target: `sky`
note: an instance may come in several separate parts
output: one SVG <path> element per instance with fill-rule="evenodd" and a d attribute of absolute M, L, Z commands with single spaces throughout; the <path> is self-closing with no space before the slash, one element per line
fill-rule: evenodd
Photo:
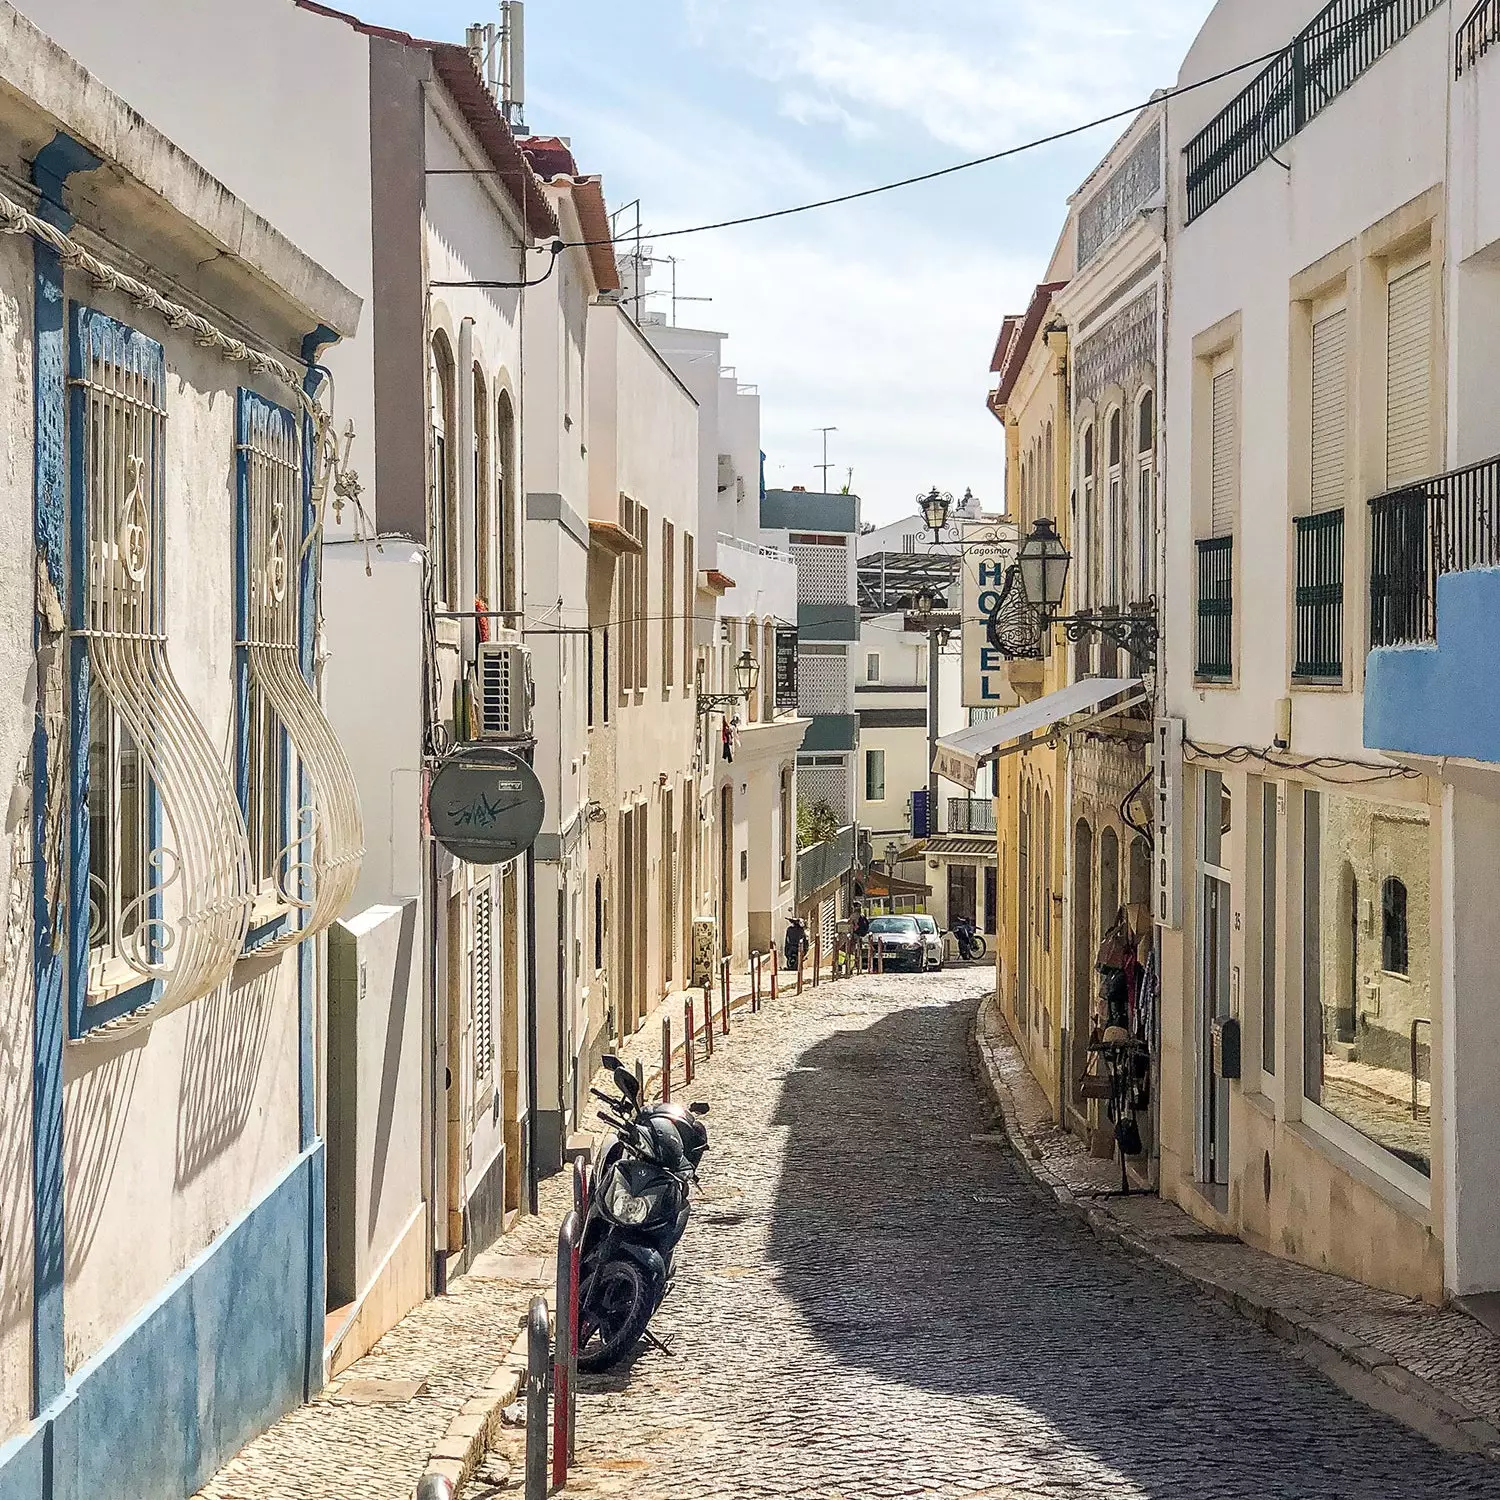
<path fill-rule="evenodd" d="M 1146 101 L 1153 89 L 1170 86 L 1210 0 L 719 0 L 530 0 L 526 8 L 527 128 L 569 138 L 581 170 L 602 175 L 611 209 L 639 199 L 645 235 L 657 256 L 676 255 L 679 294 L 713 300 L 678 303 L 678 321 L 727 333 L 725 359 L 760 393 L 769 485 L 820 487 L 821 427 L 828 426 L 829 488 L 851 481 L 867 519 L 883 524 L 914 509 L 916 496 L 934 485 L 1000 507 L 1003 469 L 1002 431 L 985 406 L 991 356 L 1003 316 L 1024 309 L 1059 237 L 1067 201 L 1123 127 L 1122 121 L 1029 154 L 865 201 L 731 230 L 654 240 L 651 233 L 774 209 L 874 185 L 998 150 Z M 427 37 L 462 40 L 465 25 L 499 18 L 491 0 L 349 0 L 364 18 Z M 668 267 L 660 266 L 652 285 L 665 291 Z M 650 304 L 671 316 L 665 294 Z"/>

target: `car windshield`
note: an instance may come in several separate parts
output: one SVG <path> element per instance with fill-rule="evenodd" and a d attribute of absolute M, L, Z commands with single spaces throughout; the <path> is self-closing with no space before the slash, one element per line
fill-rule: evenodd
<path fill-rule="evenodd" d="M 871 931 L 877 933 L 912 934 L 918 930 L 915 920 L 910 917 L 877 917 L 870 922 Z"/>
<path fill-rule="evenodd" d="M 930 934 L 935 934 L 938 930 L 934 919 L 928 915 L 918 915 L 914 919 L 918 927 L 924 932 Z"/>

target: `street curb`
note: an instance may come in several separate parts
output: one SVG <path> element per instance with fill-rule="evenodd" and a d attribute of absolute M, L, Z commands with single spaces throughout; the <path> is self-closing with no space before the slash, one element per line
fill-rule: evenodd
<path fill-rule="evenodd" d="M 1454 1449 L 1500 1461 L 1500 1429 L 1444 1391 L 1399 1364 L 1391 1355 L 1364 1345 L 1344 1330 L 1317 1319 L 1296 1307 L 1279 1306 L 1229 1280 L 1199 1272 L 1151 1240 L 1116 1222 L 1106 1209 L 1080 1201 L 1043 1162 L 1041 1148 L 1020 1123 L 1010 1089 L 995 1067 L 984 1039 L 986 1019 L 993 1018 L 1008 1037 L 1010 1033 L 993 991 L 981 999 L 970 1037 L 979 1072 L 1001 1114 L 1006 1136 L 1027 1173 L 1051 1194 L 1066 1213 L 1082 1221 L 1101 1240 L 1172 1271 L 1277 1338 L 1295 1347 L 1332 1378 L 1339 1380 L 1330 1365 L 1347 1370 L 1351 1384 L 1364 1388 L 1372 1375 L 1389 1389 L 1390 1395 L 1420 1408 L 1418 1413 L 1405 1412 L 1399 1399 L 1381 1403 L 1382 1408 L 1433 1441 Z M 1356 1398 L 1373 1405 L 1355 1389 Z"/>
<path fill-rule="evenodd" d="M 516 1400 L 525 1382 L 527 1371 L 527 1330 L 523 1327 L 517 1334 L 504 1361 L 494 1370 L 481 1393 L 467 1401 L 450 1424 L 445 1435 L 429 1457 L 418 1487 L 429 1478 L 445 1480 L 456 1500 L 492 1445 L 500 1425 L 502 1411 Z"/>

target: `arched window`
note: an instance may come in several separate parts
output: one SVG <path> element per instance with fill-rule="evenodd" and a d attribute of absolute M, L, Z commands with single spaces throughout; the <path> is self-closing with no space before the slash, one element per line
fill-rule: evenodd
<path fill-rule="evenodd" d="M 1077 562 L 1075 566 L 1075 601 L 1078 607 L 1087 609 L 1093 602 L 1091 557 L 1095 506 L 1095 438 L 1093 425 L 1085 425 L 1082 436 L 1083 468 L 1082 496 L 1079 508 L 1080 535 L 1075 539 Z"/>
<path fill-rule="evenodd" d="M 1403 881 L 1395 877 L 1388 877 L 1383 881 L 1381 890 L 1382 928 L 1382 969 L 1389 973 L 1407 975 L 1409 962 L 1407 889 Z"/>
<path fill-rule="evenodd" d="M 508 613 L 519 609 L 517 565 L 519 556 L 519 534 L 516 511 L 516 463 L 514 414 L 509 394 L 502 390 L 497 399 L 495 439 L 495 492 L 499 555 L 492 573 L 502 609 Z"/>
<path fill-rule="evenodd" d="M 430 415 L 432 439 L 432 472 L 428 540 L 434 597 L 440 604 L 451 605 L 456 602 L 456 561 L 454 555 L 457 539 L 453 511 L 456 504 L 456 472 L 451 440 L 456 432 L 454 404 L 454 363 L 446 336 L 439 331 L 433 337 L 430 359 Z"/>
<path fill-rule="evenodd" d="M 473 370 L 474 422 L 474 507 L 473 528 L 474 585 L 477 598 L 484 601 L 484 608 L 494 607 L 491 586 L 491 537 L 493 528 L 490 473 L 491 465 L 490 428 L 486 380 L 477 363 Z M 470 601 L 463 601 L 461 608 L 473 607 Z"/>
<path fill-rule="evenodd" d="M 1041 510 L 1050 516 L 1055 514 L 1055 466 L 1053 424 L 1049 419 L 1045 429 L 1044 478 L 1044 493 L 1041 499 Z"/>
<path fill-rule="evenodd" d="M 1134 602 L 1143 603 L 1154 594 L 1154 565 L 1155 535 L 1154 500 L 1154 444 L 1155 440 L 1154 393 L 1148 387 L 1140 397 L 1137 412 L 1135 550 L 1134 573 Z"/>
<path fill-rule="evenodd" d="M 1121 604 L 1124 592 L 1121 576 L 1122 546 L 1124 527 L 1124 505 L 1122 415 L 1117 407 L 1110 414 L 1108 425 L 1108 447 L 1107 508 L 1101 559 L 1103 574 L 1103 603 L 1115 606 Z"/>

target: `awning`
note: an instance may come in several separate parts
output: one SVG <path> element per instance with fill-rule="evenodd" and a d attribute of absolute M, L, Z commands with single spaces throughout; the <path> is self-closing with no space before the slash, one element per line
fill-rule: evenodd
<path fill-rule="evenodd" d="M 1000 754 L 1027 748 L 1044 730 L 1049 738 L 1057 726 L 1080 715 L 1091 717 L 1104 711 L 1117 712 L 1131 705 L 1142 691 L 1141 679 L 1083 679 L 1020 707 L 937 739 L 931 770 L 942 777 L 972 790 L 976 784 L 979 764 Z"/>

